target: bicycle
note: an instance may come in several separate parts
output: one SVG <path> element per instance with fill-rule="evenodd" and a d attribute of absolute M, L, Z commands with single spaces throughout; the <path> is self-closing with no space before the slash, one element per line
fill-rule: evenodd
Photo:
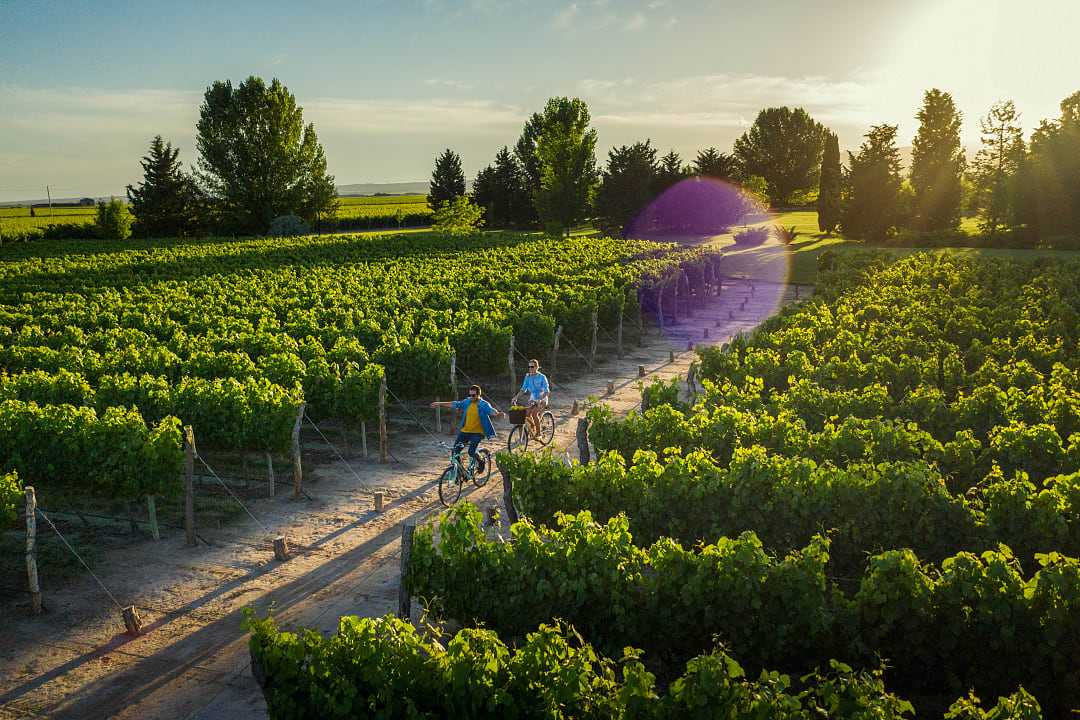
<path fill-rule="evenodd" d="M 508 413 L 509 421 L 513 425 L 508 436 L 507 445 L 508 452 L 526 452 L 531 439 L 537 440 L 544 446 L 550 444 L 553 439 L 555 430 L 555 420 L 553 414 L 549 411 L 545 410 L 538 419 L 540 433 L 534 437 L 527 421 L 527 408 L 523 406 L 512 406 Z"/>
<path fill-rule="evenodd" d="M 476 466 L 471 457 L 468 467 L 463 463 L 460 449 L 455 453 L 453 448 L 443 442 L 439 442 L 443 447 L 448 449 L 450 454 L 450 463 L 440 476 L 438 489 L 441 504 L 445 507 L 449 507 L 459 500 L 462 490 L 462 486 L 470 480 L 479 488 L 486 484 L 490 478 L 493 462 L 490 451 L 485 448 L 479 448 L 477 452 L 480 457 L 480 464 Z"/>

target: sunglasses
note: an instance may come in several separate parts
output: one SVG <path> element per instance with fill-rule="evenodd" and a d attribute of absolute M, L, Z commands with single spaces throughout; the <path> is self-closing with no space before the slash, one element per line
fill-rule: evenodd
<path fill-rule="evenodd" d="M 539 367 L 536 365 L 528 365 L 529 369 L 536 369 Z"/>
<path fill-rule="evenodd" d="M 479 396 L 475 393 L 469 393 L 468 397 L 473 398 L 475 398 Z"/>

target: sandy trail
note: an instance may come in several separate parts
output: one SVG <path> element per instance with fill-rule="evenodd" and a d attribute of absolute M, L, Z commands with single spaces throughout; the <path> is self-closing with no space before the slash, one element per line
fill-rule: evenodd
<path fill-rule="evenodd" d="M 39 717 L 74 718 L 266 718 L 266 706 L 249 669 L 246 634 L 241 629 L 241 609 L 250 605 L 261 614 L 271 608 L 283 628 L 309 627 L 332 633 L 341 614 L 380 615 L 397 610 L 400 528 L 403 522 L 420 522 L 440 509 L 435 483 L 446 462 L 445 451 L 416 427 L 392 432 L 391 449 L 400 462 L 381 465 L 354 452 L 345 464 L 329 453 L 317 435 L 305 439 L 306 486 L 313 500 L 292 501 L 290 492 L 249 502 L 249 507 L 270 534 L 245 515 L 220 530 L 199 528 L 212 546 L 184 547 L 183 533 L 172 529 L 158 542 L 137 543 L 107 554 L 98 575 L 117 597 L 138 607 L 146 631 L 135 639 L 124 634 L 117 612 L 90 578 L 80 578 L 61 588 L 44 587 L 47 614 L 29 617 L 25 601 L 3 603 L 3 642 L 0 651 L 0 718 Z M 626 357 L 617 360 L 612 342 L 602 343 L 595 371 L 564 383 L 554 376 L 555 446 L 575 453 L 576 418 L 569 415 L 572 402 L 594 396 L 621 414 L 640 405 L 637 366 L 644 365 L 650 379 L 685 376 L 694 354 L 686 352 L 687 342 L 719 344 L 753 327 L 795 296 L 783 283 L 757 283 L 753 293 L 748 283 L 736 282 L 663 332 L 649 331 L 644 347 L 627 347 Z M 468 489 L 462 496 L 482 506 L 502 504 L 502 488 L 497 471 L 485 487 Z M 268 536 L 285 533 L 297 552 L 286 562 L 275 562 Z M 384 489 L 389 497 L 383 514 L 373 512 L 373 489 Z M 615 381 L 615 393 L 606 396 L 607 382 Z M 505 443 L 506 423 L 496 429 Z"/>

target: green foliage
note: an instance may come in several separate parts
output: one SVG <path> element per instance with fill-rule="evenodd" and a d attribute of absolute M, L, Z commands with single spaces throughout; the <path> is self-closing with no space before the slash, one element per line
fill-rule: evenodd
<path fill-rule="evenodd" d="M 42 488 L 68 486 L 107 496 L 135 498 L 149 494 L 174 495 L 181 489 L 181 467 L 183 459 L 179 421 L 172 417 L 165 418 L 153 427 L 148 426 L 135 409 L 109 408 L 99 416 L 92 408 L 78 408 L 68 405 L 39 405 L 15 400 L 0 402 L 0 457 L 6 459 L 0 471 L 16 471 L 23 482 Z"/>
<path fill-rule="evenodd" d="M 97 206 L 97 213 L 95 221 L 95 229 L 98 237 L 108 240 L 124 240 L 131 236 L 131 218 L 122 202 L 114 198 L 107 203 L 101 200 Z"/>
<path fill-rule="evenodd" d="M 878 656 L 890 658 L 886 680 L 895 691 L 952 698 L 970 688 L 994 692 L 1024 684 L 1051 713 L 1074 705 L 1080 696 L 1074 667 L 1064 659 L 1080 639 L 1080 562 L 1054 554 L 1038 556 L 1041 568 L 1025 581 L 1008 549 L 954 555 L 935 567 L 926 566 L 909 550 L 891 550 L 872 557 L 853 592 L 846 592 L 826 575 L 830 542 L 817 536 L 808 546 L 780 558 L 769 555 L 752 532 L 688 550 L 668 538 L 647 547 L 635 546 L 624 515 L 598 525 L 587 512 L 557 517 L 556 529 L 520 522 L 511 528 L 509 540 L 485 538 L 478 508 L 463 503 L 442 516 L 437 528 L 418 528 L 405 583 L 415 595 L 431 599 L 445 614 L 468 624 L 482 622 L 503 637 L 523 637 L 533 627 L 554 617 L 565 619 L 602 652 L 614 652 L 633 642 L 663 667 L 672 668 L 722 642 L 746 667 L 808 668 L 836 657 L 856 666 L 875 667 Z M 1001 652 L 1008 652 L 1012 662 L 1000 663 Z"/>
<path fill-rule="evenodd" d="M 534 211 L 524 171 L 519 160 L 505 146 L 496 155 L 494 163 L 480 170 L 473 185 L 473 197 L 477 205 L 484 209 L 487 227 L 498 228 L 522 226 L 526 225 Z"/>
<path fill-rule="evenodd" d="M 15 526 L 19 517 L 19 512 L 23 505 L 23 485 L 16 471 L 0 474 L 0 531 Z"/>
<path fill-rule="evenodd" d="M 674 149 L 660 159 L 655 176 L 655 194 L 661 194 L 664 190 L 689 177 L 691 169 L 684 165 L 679 154 Z"/>
<path fill-rule="evenodd" d="M 1002 101 L 994 104 L 985 118 L 981 119 L 982 145 L 971 166 L 971 175 L 975 188 L 975 201 L 982 231 L 992 238 L 1002 227 L 1008 225 L 1014 205 L 1014 183 L 1024 157 L 1024 144 L 1018 114 L 1012 101 Z"/>
<path fill-rule="evenodd" d="M 849 154 L 849 168 L 847 198 L 843 212 L 842 223 L 844 233 L 851 237 L 871 241 L 881 241 L 888 237 L 898 223 L 901 180 L 901 164 L 896 141 L 897 125 L 882 124 L 871 128 L 857 155 Z"/>
<path fill-rule="evenodd" d="M 823 152 L 817 202 L 818 220 L 820 232 L 833 233 L 840 224 L 842 207 L 842 170 L 840 162 L 840 154 L 837 134 L 829 132 L 826 136 Z"/>
<path fill-rule="evenodd" d="M 288 237 L 310 234 L 310 227 L 299 216 L 291 214 L 275 217 L 271 222 L 268 231 L 269 235 L 277 237 Z"/>
<path fill-rule="evenodd" d="M 436 158 L 427 198 L 428 203 L 437 213 L 445 204 L 465 195 L 466 189 L 466 182 L 459 155 L 448 148 Z"/>
<path fill-rule="evenodd" d="M 765 243 L 769 237 L 769 229 L 766 227 L 754 227 L 735 233 L 734 240 L 736 245 L 755 246 Z"/>
<path fill-rule="evenodd" d="M 950 94 L 933 88 L 924 94 L 923 104 L 917 115 L 920 127 L 913 141 L 911 176 L 915 204 L 913 218 L 916 228 L 925 231 L 939 231 L 957 229 L 959 222 L 962 190 L 961 181 L 964 172 L 965 158 L 960 139 L 961 116 Z"/>
<path fill-rule="evenodd" d="M 336 206 L 336 193 L 333 176 L 327 175 L 325 154 L 312 124 L 304 125 L 302 111 L 291 92 L 276 78 L 269 86 L 259 77 L 251 76 L 234 89 L 231 80 L 214 82 L 205 92 L 197 128 L 196 145 L 200 154 L 198 178 L 208 195 L 216 200 L 215 210 L 220 230 L 256 234 L 265 233 L 274 217 L 295 214 L 307 221 L 333 214 Z"/>
<path fill-rule="evenodd" d="M 796 191 L 817 185 L 826 130 L 801 108 L 776 107 L 761 110 L 750 129 L 734 142 L 734 155 L 746 176 L 760 175 L 767 182 L 769 199 L 773 207 L 787 206 Z"/>
<path fill-rule="evenodd" d="M 445 201 L 439 205 L 433 216 L 433 231 L 455 235 L 474 233 L 484 224 L 485 209 L 473 203 L 468 196 L 462 194 Z"/>
<path fill-rule="evenodd" d="M 205 220 L 205 201 L 192 178 L 184 173 L 178 160 L 179 149 L 164 141 L 158 134 L 151 142 L 148 154 L 140 161 L 145 175 L 138 187 L 127 186 L 129 210 L 135 221 L 133 230 L 135 235 L 141 237 L 170 237 L 188 235 L 201 229 Z"/>
<path fill-rule="evenodd" d="M 656 149 L 647 141 L 613 148 L 609 151 L 607 165 L 603 172 L 595 201 L 595 212 L 599 226 L 606 233 L 613 235 L 623 235 L 625 226 L 652 200 L 658 168 Z"/>
<path fill-rule="evenodd" d="M 1060 117 L 1053 120 L 1043 120 L 1033 132 L 1030 143 L 1030 151 L 1019 168 L 1010 192 L 1006 190 L 1004 194 L 1015 203 L 1016 221 L 1023 224 L 1031 241 L 1038 241 L 1040 245 L 1076 249 L 1080 246 L 1080 173 L 1080 93 L 1073 93 L 1060 103 Z M 1014 148 L 1017 143 L 1011 139 Z"/>
<path fill-rule="evenodd" d="M 571 628 L 561 624 L 543 624 L 531 631 L 519 646 L 508 646 L 493 631 L 476 628 L 463 630 L 444 644 L 439 637 L 425 639 L 411 624 L 390 616 L 379 618 L 341 617 L 336 635 L 327 637 L 309 630 L 298 634 L 279 630 L 271 618 L 259 619 L 249 610 L 245 613 L 254 672 L 261 685 L 272 717 L 283 720 L 297 718 L 556 718 L 670 720 L 689 718 L 775 718 L 779 720 L 826 716 L 843 720 L 870 717 L 892 720 L 910 716 L 912 706 L 885 691 L 880 672 L 857 672 L 842 663 L 831 662 L 829 671 L 806 674 L 795 687 L 788 676 L 766 671 L 752 681 L 734 659 L 720 650 L 693 658 L 664 695 L 659 694 L 654 676 L 646 670 L 639 651 L 627 646 L 612 658 L 598 653 Z"/>
<path fill-rule="evenodd" d="M 702 177 L 709 177 L 723 180 L 734 181 L 739 177 L 741 171 L 737 161 L 734 156 L 720 152 L 713 146 L 699 152 L 693 163 L 693 174 Z"/>
<path fill-rule="evenodd" d="M 542 225 L 551 234 L 567 233 L 578 222 L 584 218 L 592 203 L 598 179 L 595 155 L 597 136 L 595 129 L 590 129 L 590 115 L 586 104 L 581 99 L 558 97 L 549 100 L 541 117 L 540 131 L 536 140 L 535 151 L 539 173 L 539 183 L 534 195 L 534 203 Z"/>

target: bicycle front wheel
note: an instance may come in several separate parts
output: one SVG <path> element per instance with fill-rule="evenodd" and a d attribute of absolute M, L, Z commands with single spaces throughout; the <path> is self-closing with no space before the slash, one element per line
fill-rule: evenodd
<path fill-rule="evenodd" d="M 540 430 L 540 440 L 544 445 L 548 445 L 552 442 L 555 432 L 555 420 L 552 412 L 544 412 L 539 420 Z"/>
<path fill-rule="evenodd" d="M 529 440 L 528 432 L 525 425 L 517 425 L 512 428 L 508 436 L 507 445 L 508 452 L 512 453 L 519 452 L 526 452 Z"/>
<path fill-rule="evenodd" d="M 493 460 L 490 451 L 485 448 L 482 448 L 477 452 L 481 459 L 481 464 L 475 468 L 473 476 L 473 481 L 476 487 L 481 487 L 487 483 L 491 476 Z"/>
<path fill-rule="evenodd" d="M 459 476 L 459 471 L 452 465 L 445 469 L 440 477 L 438 488 L 440 501 L 444 507 L 448 508 L 456 502 L 460 498 L 462 487 Z"/>

